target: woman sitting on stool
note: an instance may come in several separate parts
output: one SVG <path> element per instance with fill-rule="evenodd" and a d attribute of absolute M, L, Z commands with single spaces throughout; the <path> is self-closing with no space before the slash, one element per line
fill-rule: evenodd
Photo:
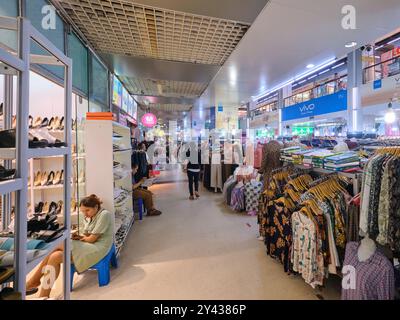
<path fill-rule="evenodd" d="M 101 201 L 96 195 L 92 195 L 83 199 L 80 204 L 80 227 L 79 234 L 72 235 L 71 258 L 77 272 L 82 273 L 103 259 L 110 251 L 113 243 L 114 229 L 113 216 L 106 210 L 101 208 Z M 63 247 L 58 248 L 45 259 L 27 283 L 27 294 L 33 294 L 37 292 L 37 288 L 40 286 L 42 277 L 52 277 L 54 278 L 51 284 L 41 288 L 39 296 L 42 298 L 49 298 L 51 290 L 59 275 L 61 263 L 63 263 Z"/>

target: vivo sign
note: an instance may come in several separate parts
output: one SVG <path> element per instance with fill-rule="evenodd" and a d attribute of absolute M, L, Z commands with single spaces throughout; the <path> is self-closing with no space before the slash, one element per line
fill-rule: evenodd
<path fill-rule="evenodd" d="M 311 113 L 315 110 L 315 106 L 314 104 L 310 104 L 310 105 L 299 106 L 300 111 L 302 114 Z"/>
<path fill-rule="evenodd" d="M 347 92 L 345 89 L 334 94 L 318 98 L 311 100 L 306 103 L 297 104 L 283 109 L 282 112 L 282 121 L 288 121 L 305 118 L 326 114 L 336 112 L 343 111 L 347 110 Z"/>

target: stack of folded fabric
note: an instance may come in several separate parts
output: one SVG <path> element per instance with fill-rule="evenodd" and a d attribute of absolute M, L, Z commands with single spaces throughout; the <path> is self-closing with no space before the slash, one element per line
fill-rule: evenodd
<path fill-rule="evenodd" d="M 357 153 L 355 152 L 347 152 L 340 154 L 331 156 L 324 159 L 324 168 L 328 170 L 337 171 L 345 171 L 351 169 L 356 168 L 360 166 L 360 159 Z"/>
<path fill-rule="evenodd" d="M 293 157 L 292 157 L 294 153 L 301 151 L 301 147 L 299 146 L 292 146 L 281 150 L 281 160 L 284 161 L 289 162 L 293 162 Z"/>
<path fill-rule="evenodd" d="M 303 163 L 306 167 L 307 166 L 323 167 L 323 160 L 325 157 L 333 155 L 332 151 L 327 150 L 323 149 L 315 149 L 311 151 L 304 154 Z"/>
<path fill-rule="evenodd" d="M 312 150 L 299 150 L 301 151 L 294 152 L 292 155 L 293 163 L 296 164 L 300 165 L 303 164 L 304 159 L 305 155 L 306 155 L 312 152 Z"/>
<path fill-rule="evenodd" d="M 327 157 L 334 155 L 335 154 L 331 151 L 327 150 L 320 150 L 320 151 L 313 154 L 312 157 L 312 163 L 313 167 L 319 168 L 323 168 L 324 166 L 324 159 Z"/>

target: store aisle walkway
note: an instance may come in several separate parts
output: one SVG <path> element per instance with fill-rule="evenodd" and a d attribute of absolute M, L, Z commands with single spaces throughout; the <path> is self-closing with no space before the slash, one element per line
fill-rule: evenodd
<path fill-rule="evenodd" d="M 110 286 L 98 289 L 96 273 L 91 271 L 79 277 L 72 296 L 73 299 L 223 299 L 318 299 L 314 290 L 303 282 L 299 277 L 289 276 L 284 273 L 281 265 L 266 255 L 264 244 L 256 239 L 258 226 L 255 218 L 233 213 L 221 203 L 221 196 L 203 190 L 201 199 L 193 202 L 188 200 L 186 185 L 184 182 L 156 185 L 151 189 L 156 195 L 157 206 L 164 212 L 160 217 L 147 217 L 141 222 L 136 222 L 119 260 L 120 268 L 112 271 Z M 339 299 L 338 289 L 328 288 L 321 291 L 325 299 Z M 184 177 L 179 171 L 175 171 L 175 176 Z"/>

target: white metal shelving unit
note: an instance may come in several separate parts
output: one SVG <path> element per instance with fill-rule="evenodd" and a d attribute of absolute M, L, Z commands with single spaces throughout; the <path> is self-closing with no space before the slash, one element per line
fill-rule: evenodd
<path fill-rule="evenodd" d="M 71 132 L 72 86 L 72 61 L 66 56 L 46 38 L 35 29 L 26 18 L 12 18 L 0 17 L 0 29 L 15 32 L 18 43 L 18 50 L 11 49 L 1 42 L 0 51 L 0 63 L 16 70 L 17 82 L 18 86 L 17 91 L 16 112 L 17 118 L 16 133 L 16 148 L 0 149 L 0 159 L 9 162 L 15 158 L 16 180 L 0 183 L 0 194 L 10 197 L 10 193 L 14 193 L 15 209 L 15 225 L 14 234 L 15 248 L 14 252 L 15 258 L 14 266 L 15 272 L 13 280 L 13 287 L 25 298 L 27 274 L 35 268 L 45 257 L 39 258 L 28 263 L 26 254 L 27 230 L 28 177 L 29 159 L 35 158 L 62 157 L 63 161 L 64 181 L 71 181 L 71 145 L 72 141 Z M 60 148 L 52 148 L 30 149 L 28 143 L 28 120 L 30 108 L 29 99 L 29 93 L 30 87 L 29 82 L 31 64 L 57 65 L 64 68 L 64 100 L 59 102 L 64 105 L 65 127 L 63 138 L 68 147 Z M 69 205 L 65 205 L 64 214 L 64 222 L 65 230 L 62 236 L 50 244 L 50 249 L 63 244 L 64 248 L 63 280 L 64 290 L 64 299 L 70 299 L 70 214 Z M 12 103 L 5 101 L 5 109 L 4 118 L 8 117 L 6 129 L 10 128 L 12 112 Z M 71 186 L 69 182 L 64 184 L 62 197 L 65 204 L 69 203 L 71 196 Z M 31 43 L 37 44 L 46 51 L 46 55 L 31 55 Z M 2 215 L 10 215 L 10 203 L 2 207 Z"/>
<path fill-rule="evenodd" d="M 85 136 L 86 158 L 86 187 L 88 194 L 95 194 L 102 199 L 104 208 L 113 213 L 125 212 L 129 215 L 129 219 L 125 220 L 124 229 L 120 229 L 116 224 L 115 233 L 122 233 L 120 242 L 116 241 L 117 252 L 120 253 L 124 242 L 131 229 L 134 220 L 132 192 L 131 167 L 131 156 L 132 152 L 130 134 L 130 129 L 110 120 L 86 120 Z M 119 205 L 114 201 L 114 188 L 123 189 L 129 191 L 129 196 Z M 119 162 L 126 172 L 121 179 L 114 179 L 114 161 Z M 113 144 L 122 147 L 120 150 L 113 150 Z M 114 132 L 122 137 L 120 138 L 113 138 Z"/>

